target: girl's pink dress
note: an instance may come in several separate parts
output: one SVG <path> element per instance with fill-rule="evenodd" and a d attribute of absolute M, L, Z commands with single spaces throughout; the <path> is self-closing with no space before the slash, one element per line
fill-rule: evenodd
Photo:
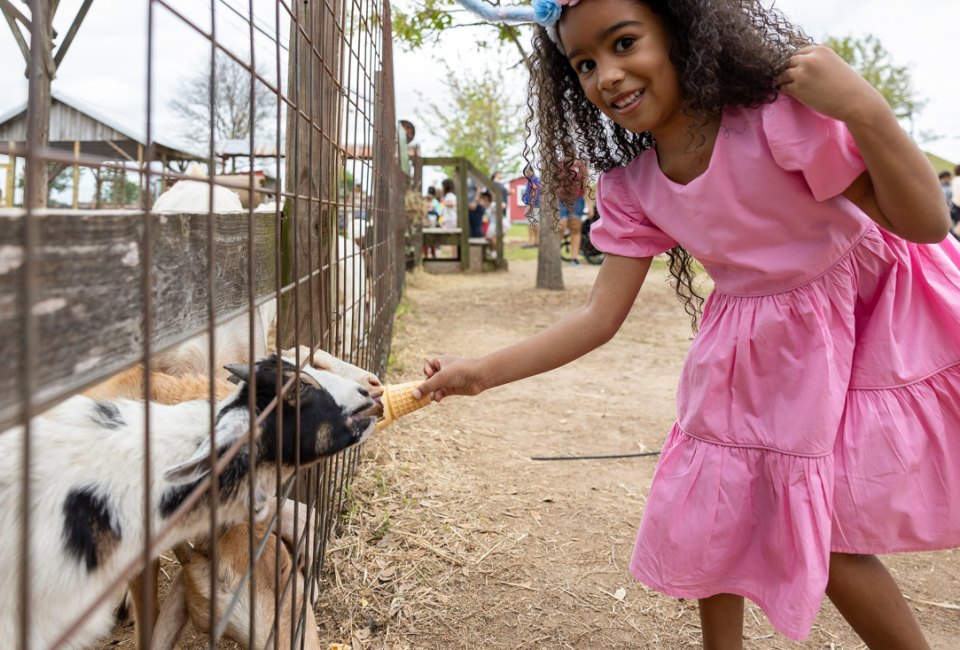
<path fill-rule="evenodd" d="M 720 593 L 740 594 L 758 603 L 781 633 L 798 640 L 807 637 L 825 592 L 830 552 L 880 553 L 960 547 L 960 248 L 952 237 L 935 246 L 910 243 L 881 229 L 841 194 L 866 168 L 846 127 L 783 95 L 761 108 L 726 111 L 708 170 L 685 186 L 672 182 L 659 170 L 655 149 L 641 154 L 630 165 L 603 173 L 598 188 L 599 220 L 590 236 L 599 249 L 622 256 L 648 257 L 681 244 L 702 263 L 715 283 L 680 379 L 677 420 L 664 445 L 638 535 L 630 570 L 644 584 L 675 597 L 698 598 Z"/>

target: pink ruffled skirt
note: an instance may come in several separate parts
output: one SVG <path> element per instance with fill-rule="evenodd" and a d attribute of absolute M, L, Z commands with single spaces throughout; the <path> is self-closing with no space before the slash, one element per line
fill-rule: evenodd
<path fill-rule="evenodd" d="M 718 287 L 708 301 L 701 328 L 691 347 L 678 390 L 678 420 L 668 436 L 655 475 L 631 563 L 631 572 L 644 584 L 674 597 L 700 598 L 722 593 L 742 594 L 762 608 L 779 631 L 794 639 L 805 639 L 818 612 L 827 581 L 830 553 L 883 553 L 960 547 L 960 249 L 952 238 L 938 245 L 912 245 L 873 227 L 832 267 L 804 285 L 765 295 L 735 296 Z"/>

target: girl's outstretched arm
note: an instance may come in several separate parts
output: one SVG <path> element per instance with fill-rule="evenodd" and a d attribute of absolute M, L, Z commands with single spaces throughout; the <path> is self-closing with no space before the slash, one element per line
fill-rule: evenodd
<path fill-rule="evenodd" d="M 850 131 L 867 166 L 867 172 L 859 177 L 843 194 L 856 204 L 882 227 L 910 241 L 932 243 L 942 241 L 949 230 L 950 220 L 934 170 L 923 153 L 900 126 L 883 96 L 832 50 L 824 46 L 810 46 L 797 51 L 778 80 L 781 90 L 816 111 L 844 122 Z"/>
<path fill-rule="evenodd" d="M 420 395 L 430 394 L 436 402 L 449 395 L 475 395 L 487 389 L 557 368 L 593 350 L 612 338 L 628 315 L 649 270 L 652 258 L 631 258 L 607 254 L 605 258 L 589 297 L 584 305 L 535 335 L 511 346 L 476 359 L 466 359 L 449 356 L 439 356 L 425 361 L 424 372 L 428 379 L 419 386 Z"/>

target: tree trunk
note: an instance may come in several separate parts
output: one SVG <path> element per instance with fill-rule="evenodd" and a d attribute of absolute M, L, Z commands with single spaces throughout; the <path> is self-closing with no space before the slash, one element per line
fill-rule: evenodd
<path fill-rule="evenodd" d="M 561 290 L 565 289 L 562 274 L 562 261 L 560 255 L 560 235 L 556 228 L 556 208 L 550 209 L 541 203 L 539 238 L 538 263 L 536 285 L 537 289 Z"/>

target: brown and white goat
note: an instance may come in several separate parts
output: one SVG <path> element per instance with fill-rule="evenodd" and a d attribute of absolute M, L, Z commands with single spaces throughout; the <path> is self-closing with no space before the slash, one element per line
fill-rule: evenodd
<path fill-rule="evenodd" d="M 155 630 L 152 650 L 173 650 L 188 618 L 197 630 L 208 633 L 211 603 L 211 546 L 215 543 L 218 560 L 216 579 L 216 621 L 227 618 L 224 634 L 245 648 L 260 650 L 289 650 L 294 647 L 293 639 L 303 637 L 303 650 L 319 650 L 321 646 L 311 600 L 307 598 L 308 605 L 304 607 L 307 571 L 312 564 L 312 550 L 304 538 L 312 508 L 288 499 L 279 512 L 275 530 L 271 530 L 267 519 L 254 524 L 255 544 L 264 548 L 255 563 L 251 563 L 249 548 L 250 524 L 242 523 L 231 527 L 214 542 L 207 541 L 194 546 L 182 543 L 173 549 L 183 569 L 174 578 L 163 604 Z M 251 602 L 248 586 L 242 581 L 253 564 L 256 592 Z M 276 604 L 280 604 L 276 639 L 269 639 L 273 634 Z M 297 625 L 301 610 L 305 614 L 300 628 L 291 633 L 291 621 Z M 228 614 L 225 610 L 235 594 L 239 594 L 239 601 Z M 250 634 L 250 611 L 256 611 L 255 632 Z"/>
<path fill-rule="evenodd" d="M 130 400 L 100 401 L 77 395 L 31 421 L 29 562 L 30 588 L 27 644 L 33 648 L 48 648 L 91 607 L 126 566 L 135 561 L 144 548 L 144 403 Z M 358 383 L 309 367 L 301 370 L 300 379 L 256 429 L 256 511 L 265 513 L 280 470 L 283 479 L 292 472 L 296 455 L 304 467 L 365 439 L 375 429 L 374 401 Z M 151 528 L 158 531 L 210 474 L 209 402 L 196 401 L 170 406 L 150 404 Z M 8 578 L 0 588 L 0 647 L 14 647 L 19 638 L 19 592 L 14 578 L 23 562 L 20 540 L 23 523 L 20 516 L 24 431 L 18 427 L 0 434 L 0 548 L 0 574 Z M 248 405 L 250 390 L 245 368 L 234 368 L 241 382 L 228 398 L 216 405 L 214 439 L 220 455 L 248 434 L 252 426 Z M 249 512 L 247 483 L 252 459 L 245 444 L 219 475 L 218 517 L 225 525 L 243 521 Z M 286 383 L 296 370 L 292 361 L 270 357 L 257 363 L 255 400 L 258 414 L 276 397 L 278 366 Z M 205 494 L 173 528 L 160 552 L 190 538 L 202 537 L 208 531 L 210 500 Z M 84 648 L 111 629 L 111 602 L 105 600 L 79 625 L 63 647 Z M 300 403 L 299 418 L 295 414 L 295 401 Z M 278 412 L 282 413 L 282 428 L 278 428 Z"/>

